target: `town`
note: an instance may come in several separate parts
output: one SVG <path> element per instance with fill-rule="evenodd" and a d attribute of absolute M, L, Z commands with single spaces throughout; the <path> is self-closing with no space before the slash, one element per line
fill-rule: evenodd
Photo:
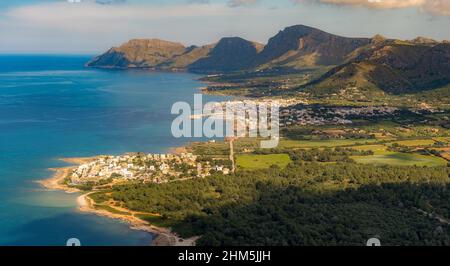
<path fill-rule="evenodd" d="M 291 106 L 285 107 L 280 110 L 280 127 L 287 127 L 295 125 L 299 125 L 303 126 L 310 125 L 345 125 L 353 123 L 351 118 L 358 117 L 376 117 L 393 115 L 399 110 L 394 107 L 383 107 L 385 106 L 377 107 L 372 106 L 366 107 L 322 107 L 318 108 L 301 105 L 293 105 Z"/>
<path fill-rule="evenodd" d="M 345 125 L 352 124 L 351 118 L 360 117 L 368 118 L 394 115 L 399 109 L 394 107 L 384 106 L 348 107 L 316 107 L 312 105 L 308 105 L 305 101 L 297 99 L 292 98 L 288 99 L 269 99 L 247 100 L 240 100 L 228 101 L 217 103 L 212 109 L 222 110 L 222 112 L 217 112 L 210 114 L 192 115 L 190 119 L 199 119 L 203 117 L 210 117 L 214 119 L 223 119 L 230 120 L 225 110 L 234 110 L 234 117 L 231 117 L 237 125 L 246 125 L 251 128 L 257 128 L 258 117 L 254 117 L 250 114 L 257 111 L 257 107 L 264 106 L 272 106 L 274 105 L 279 107 L 279 127 L 287 127 L 297 125 L 305 126 L 310 125 L 320 126 L 321 125 Z M 270 118 L 271 113 L 268 113 L 266 118 Z"/>
<path fill-rule="evenodd" d="M 119 156 L 101 156 L 90 162 L 81 165 L 74 169 L 68 179 L 67 183 L 74 186 L 90 184 L 110 183 L 115 180 L 124 181 L 132 181 L 132 180 L 157 183 L 164 183 L 177 180 L 209 177 L 213 171 L 227 175 L 230 173 L 230 169 L 222 165 L 214 165 L 208 161 L 200 161 L 197 156 L 191 153 L 171 154 L 155 154 L 131 153 Z"/>

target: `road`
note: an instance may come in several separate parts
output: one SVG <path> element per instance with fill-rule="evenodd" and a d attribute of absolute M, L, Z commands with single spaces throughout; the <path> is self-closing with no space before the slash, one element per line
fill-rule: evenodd
<path fill-rule="evenodd" d="M 235 164 L 234 153 L 234 147 L 233 143 L 234 141 L 232 138 L 229 142 L 230 148 L 230 160 L 232 163 L 232 173 L 235 173 L 236 168 Z"/>

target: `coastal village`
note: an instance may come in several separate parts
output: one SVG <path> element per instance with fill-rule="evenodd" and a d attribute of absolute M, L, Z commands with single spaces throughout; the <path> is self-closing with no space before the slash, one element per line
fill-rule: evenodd
<path fill-rule="evenodd" d="M 364 107 L 344 107 L 328 108 L 324 107 L 316 108 L 306 107 L 302 105 L 294 105 L 280 109 L 280 127 L 287 127 L 295 125 L 302 125 L 300 126 L 313 125 L 317 126 L 324 125 L 346 125 L 354 123 L 350 118 L 355 116 L 374 117 L 393 115 L 398 111 L 398 108 L 381 106 L 381 107 L 372 106 Z"/>
<path fill-rule="evenodd" d="M 163 183 L 175 180 L 198 178 L 203 178 L 211 175 L 213 171 L 220 172 L 226 175 L 230 174 L 230 169 L 222 165 L 214 165 L 208 161 L 204 162 L 199 161 L 197 156 L 191 153 L 171 154 L 153 154 L 132 153 L 119 156 L 101 156 L 90 162 L 82 164 L 75 168 L 69 177 L 68 184 L 75 186 L 100 183 L 110 183 L 115 180 L 130 181 L 134 180 L 139 181 L 158 183 Z"/>
<path fill-rule="evenodd" d="M 258 122 L 248 118 L 248 114 L 254 106 L 270 106 L 273 104 L 279 105 L 279 123 L 280 127 L 287 127 L 297 125 L 303 126 L 312 125 L 316 126 L 325 125 L 347 125 L 353 123 L 350 118 L 358 116 L 371 117 L 376 117 L 394 115 L 399 109 L 394 107 L 384 106 L 348 107 L 321 107 L 317 108 L 308 106 L 306 101 L 293 98 L 288 99 L 269 99 L 247 100 L 242 100 L 226 101 L 218 103 L 212 109 L 216 107 L 224 112 L 218 112 L 210 115 L 204 114 L 200 116 L 196 115 L 191 116 L 192 119 L 198 119 L 202 117 L 210 117 L 216 119 L 227 119 L 225 110 L 232 110 L 234 113 L 234 119 L 236 124 L 246 124 L 251 127 L 253 123 Z"/>

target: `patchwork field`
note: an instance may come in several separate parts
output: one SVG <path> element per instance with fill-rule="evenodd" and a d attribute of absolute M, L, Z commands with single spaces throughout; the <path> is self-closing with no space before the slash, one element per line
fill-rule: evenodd
<path fill-rule="evenodd" d="M 409 140 L 397 141 L 390 143 L 392 144 L 396 144 L 404 146 L 412 147 L 419 146 L 430 146 L 435 144 L 435 141 L 432 139 L 417 139 L 415 140 Z"/>
<path fill-rule="evenodd" d="M 357 145 L 361 145 L 373 143 L 380 141 L 375 139 L 363 139 L 359 140 L 349 139 L 340 139 L 336 140 L 280 140 L 279 148 L 293 149 L 298 148 L 314 148 L 339 147 Z"/>
<path fill-rule="evenodd" d="M 441 142 L 446 142 L 444 143 L 450 144 L 450 137 L 437 137 L 433 138 L 433 140 Z"/>
<path fill-rule="evenodd" d="M 411 154 L 395 152 L 377 152 L 373 155 L 367 156 L 354 156 L 352 157 L 356 162 L 366 164 L 388 165 L 407 166 L 427 166 L 432 167 L 443 166 L 447 165 L 447 161 L 441 158 L 433 156 L 427 156 L 416 154 Z"/>
<path fill-rule="evenodd" d="M 312 149 L 316 148 L 320 149 L 342 147 L 349 148 L 360 151 L 372 151 L 374 155 L 355 156 L 351 156 L 357 163 L 381 165 L 410 166 L 426 166 L 431 167 L 442 166 L 446 166 L 449 161 L 445 159 L 450 157 L 447 146 L 439 148 L 432 146 L 439 142 L 448 143 L 450 137 L 434 137 L 432 138 L 422 138 L 402 140 L 381 139 L 342 139 L 320 140 L 303 140 L 281 139 L 279 144 L 278 149 L 283 150 L 308 149 Z M 236 164 L 239 169 L 247 169 L 252 170 L 268 168 L 273 165 L 277 165 L 282 168 L 286 167 L 291 161 L 287 154 L 280 154 L 285 151 L 275 151 L 275 154 L 263 155 L 252 154 L 252 152 L 258 149 L 260 139 L 255 139 L 243 138 L 235 142 Z M 225 160 L 228 158 L 229 150 L 229 145 L 225 142 L 219 142 L 215 143 L 204 143 L 196 146 L 197 152 L 201 151 L 205 154 L 213 154 Z M 419 149 L 430 148 L 441 152 L 441 157 L 430 155 L 422 155 L 417 152 L 415 153 L 392 151 L 388 149 L 394 144 L 410 147 L 412 150 Z"/>
<path fill-rule="evenodd" d="M 238 168 L 247 169 L 264 169 L 268 168 L 273 165 L 276 165 L 282 168 L 286 167 L 291 161 L 290 157 L 286 154 L 278 154 L 262 155 L 246 154 L 241 155 L 237 155 L 236 160 Z"/>
<path fill-rule="evenodd" d="M 350 148 L 361 151 L 372 151 L 376 153 L 377 152 L 386 152 L 388 147 L 384 145 L 362 145 L 360 146 L 354 146 Z"/>

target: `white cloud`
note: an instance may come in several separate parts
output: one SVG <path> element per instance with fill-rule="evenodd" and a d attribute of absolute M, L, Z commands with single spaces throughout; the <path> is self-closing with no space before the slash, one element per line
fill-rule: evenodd
<path fill-rule="evenodd" d="M 112 5 L 98 5 L 90 3 L 77 4 L 61 3 L 45 4 L 19 7 L 11 10 L 6 14 L 7 18 L 33 22 L 40 22 L 69 21 L 74 20 L 80 22 L 86 19 L 98 20 L 99 21 L 125 19 L 135 20 L 141 18 L 151 18 L 184 17 L 207 16 L 225 15 L 233 12 L 230 9 L 219 5 L 204 5 L 198 4 L 167 6 L 157 6 L 125 5 L 120 6 Z"/>
<path fill-rule="evenodd" d="M 388 8 L 386 9 L 394 8 L 398 8 L 417 7 L 422 5 L 427 1 L 425 0 L 319 0 L 324 3 L 325 3 L 341 5 L 356 5 L 365 6 L 373 8 Z"/>
<path fill-rule="evenodd" d="M 247 8 L 236 8 L 229 6 L 226 1 L 220 4 L 204 0 L 186 0 L 171 5 L 151 4 L 115 4 L 101 5 L 92 0 L 74 4 L 61 0 L 57 2 L 18 6 L 0 10 L 0 52 L 79 53 L 98 53 L 133 38 L 157 38 L 180 42 L 189 45 L 194 44 L 199 45 L 216 42 L 219 38 L 227 36 L 239 36 L 253 41 L 265 42 L 282 28 L 297 24 L 310 25 L 339 35 L 370 37 L 377 33 L 397 38 L 412 38 L 418 35 L 427 36 L 437 39 L 447 39 L 450 34 L 447 17 L 438 17 L 432 20 L 428 16 L 412 11 L 407 14 L 394 10 L 379 12 L 363 9 L 356 12 L 352 9 L 334 7 L 329 1 L 338 0 L 301 0 L 311 2 L 328 1 L 328 5 L 316 5 L 299 8 L 282 5 L 277 9 L 270 8 L 262 2 Z M 449 0 L 435 0 L 416 7 L 433 13 L 445 14 L 445 10 L 449 10 Z M 362 19 L 368 23 L 359 23 Z"/>
<path fill-rule="evenodd" d="M 450 0 L 428 0 L 423 6 L 424 9 L 435 14 L 438 14 L 450 16 Z"/>
<path fill-rule="evenodd" d="M 259 0 L 229 0 L 228 2 L 228 6 L 233 7 L 238 7 L 242 6 L 246 7 L 253 6 L 259 3 L 261 1 Z"/>
<path fill-rule="evenodd" d="M 429 12 L 433 14 L 444 15 L 450 15 L 450 0 L 292 0 L 292 2 L 297 3 L 319 3 L 337 5 L 362 6 L 370 8 L 383 9 L 413 8 L 418 8 L 421 10 Z"/>
<path fill-rule="evenodd" d="M 78 51 L 82 52 L 89 51 L 98 52 L 133 38 L 158 38 L 182 42 L 188 45 L 195 44 L 199 45 L 217 41 L 220 37 L 228 35 L 240 35 L 244 37 L 253 38 L 265 29 L 248 30 L 249 25 L 240 25 L 240 18 L 263 17 L 269 11 L 263 8 L 237 9 L 224 4 L 207 4 L 194 1 L 187 4 L 169 5 L 130 4 L 124 5 L 100 5 L 91 1 L 74 4 L 66 2 L 46 3 L 16 7 L 0 13 L 0 51 L 12 50 L 23 51 Z M 246 32 L 250 34 L 246 36 Z"/>

